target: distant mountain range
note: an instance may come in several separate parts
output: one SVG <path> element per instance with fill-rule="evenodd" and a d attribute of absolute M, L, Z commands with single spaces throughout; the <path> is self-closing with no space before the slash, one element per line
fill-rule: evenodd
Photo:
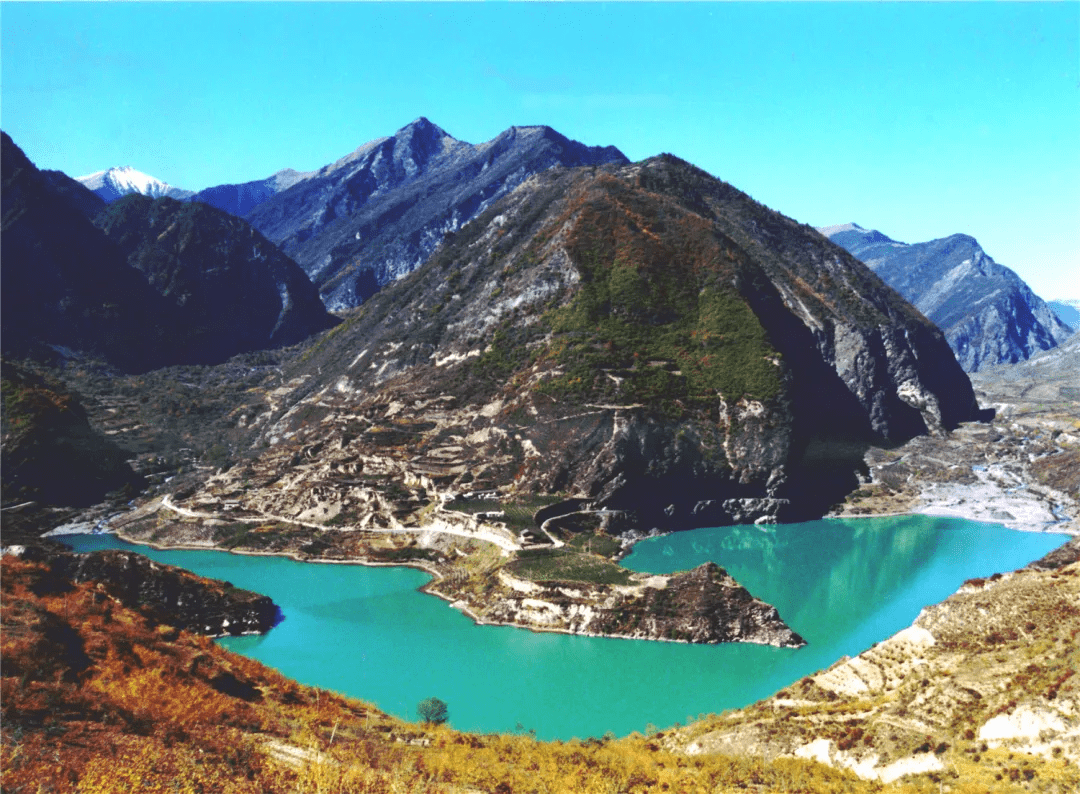
<path fill-rule="evenodd" d="M 202 202 L 244 218 L 302 266 L 317 287 L 328 309 L 339 310 L 355 307 L 390 282 L 418 267 L 442 240 L 529 177 L 556 164 L 567 167 L 629 162 L 616 147 L 590 147 L 567 138 L 548 127 L 512 127 L 489 142 L 476 145 L 457 140 L 423 117 L 390 136 L 373 140 L 338 160 L 310 173 L 284 169 L 265 179 L 211 187 L 196 193 L 180 190 L 130 168 L 114 168 L 78 179 L 108 202 L 130 193 Z"/>
<path fill-rule="evenodd" d="M 943 330 L 958 360 L 966 371 L 975 372 L 984 367 L 1026 360 L 1038 352 L 1052 348 L 1068 339 L 1073 331 L 1013 271 L 994 262 L 972 237 L 961 234 L 926 242 L 911 244 L 895 241 L 880 232 L 849 223 L 817 229 L 824 235 L 856 256 Z"/>
<path fill-rule="evenodd" d="M 1075 331 L 1080 329 L 1080 300 L 1072 299 L 1059 299 L 1049 301 L 1048 305 L 1050 306 L 1061 321 L 1070 327 Z"/>
<path fill-rule="evenodd" d="M 315 172 L 300 173 L 292 169 L 284 169 L 265 179 L 238 184 L 226 184 L 208 188 L 191 195 L 189 200 L 208 204 L 238 217 L 244 217 L 257 206 L 275 195 L 312 176 Z"/>
<path fill-rule="evenodd" d="M 1015 364 L 987 368 L 971 376 L 973 385 L 982 392 L 988 403 L 994 403 L 997 409 L 1012 410 L 1007 403 L 1026 404 L 1031 407 L 1058 404 L 1062 402 L 1080 402 L 1080 334 L 1075 334 L 1054 349 L 1041 352 L 1026 361 Z"/>
<path fill-rule="evenodd" d="M 78 353 L 102 357 L 121 369 L 138 371 L 178 363 L 217 363 L 237 353 L 291 344 L 334 323 L 301 269 L 246 222 L 208 206 L 131 194 L 107 205 L 79 183 L 58 172 L 41 172 L 8 136 L 3 133 L 2 166 L 3 181 L 2 282 L 0 289 L 3 352 L 6 356 L 63 357 Z"/>
<path fill-rule="evenodd" d="M 79 182 L 107 202 L 112 202 L 126 195 L 135 193 L 153 198 L 166 197 L 177 199 L 184 199 L 195 195 L 192 191 L 177 188 L 128 166 L 110 168 L 106 170 L 75 178 Z"/>
<path fill-rule="evenodd" d="M 575 166 L 629 162 L 615 147 L 590 147 L 568 139 L 548 127 L 512 127 L 487 143 L 476 145 L 457 140 L 423 117 L 389 137 L 377 139 L 312 174 L 296 175 L 295 183 L 254 207 L 246 218 L 302 266 L 318 287 L 326 305 L 333 311 L 357 306 L 388 283 L 415 269 L 428 258 L 445 236 L 452 233 L 531 176 L 556 165 Z"/>

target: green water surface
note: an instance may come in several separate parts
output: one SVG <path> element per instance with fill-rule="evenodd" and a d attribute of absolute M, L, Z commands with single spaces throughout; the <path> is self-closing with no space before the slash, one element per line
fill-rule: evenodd
<path fill-rule="evenodd" d="M 300 563 L 284 558 L 244 556 L 214 551 L 165 551 L 135 547 L 150 558 L 269 595 L 281 608 L 285 619 L 265 636 L 221 639 L 226 648 L 257 659 L 301 682 L 359 697 L 399 716 L 414 719 L 416 702 L 433 695 L 447 702 L 453 727 L 477 732 L 511 732 L 521 726 L 546 739 L 625 734 L 652 723 L 662 728 L 698 715 L 747 705 L 846 655 L 854 655 L 910 624 L 922 607 L 945 599 L 966 579 L 1019 568 L 1063 543 L 1062 535 L 1016 532 L 999 526 L 952 519 L 905 517 L 698 529 L 639 542 L 623 563 L 634 570 L 663 573 L 690 568 L 710 559 L 723 566 L 756 596 L 778 607 L 781 617 L 810 643 L 798 650 L 741 644 L 706 646 L 547 634 L 506 627 L 479 626 L 443 601 L 416 591 L 430 577 L 417 569 Z M 80 550 L 132 547 L 112 536 L 84 535 L 62 538 Z"/>

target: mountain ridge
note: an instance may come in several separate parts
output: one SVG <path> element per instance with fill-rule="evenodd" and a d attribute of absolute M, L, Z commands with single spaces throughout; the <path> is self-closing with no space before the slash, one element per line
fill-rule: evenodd
<path fill-rule="evenodd" d="M 3 265 L 0 291 L 3 351 L 5 356 L 63 358 L 75 350 L 103 357 L 124 369 L 146 369 L 162 362 L 161 350 L 168 347 L 173 312 L 137 271 L 127 265 L 121 252 L 87 219 L 84 187 L 58 172 L 40 172 L 8 135 L 3 132 L 3 223 L 1 239 Z"/>
<path fill-rule="evenodd" d="M 40 172 L 5 132 L 3 136 L 3 285 L 1 289 L 4 355 L 54 361 L 85 356 L 102 358 L 125 371 L 142 371 L 179 363 L 216 363 L 237 353 L 291 344 L 333 324 L 305 273 L 244 221 L 203 204 L 131 194 L 106 204 L 82 185 L 58 172 Z M 96 226 L 87 218 L 97 207 Z"/>
<path fill-rule="evenodd" d="M 995 262 L 970 235 L 960 234 L 921 243 L 906 244 L 896 241 L 877 231 L 864 229 L 856 224 L 822 227 L 818 231 L 859 258 L 943 330 L 957 358 L 966 371 L 974 372 L 983 367 L 1025 360 L 1064 341 L 1073 333 L 1015 272 Z"/>
<path fill-rule="evenodd" d="M 155 290 L 174 306 L 185 332 L 182 347 L 192 357 L 182 363 L 215 363 L 238 353 L 293 344 L 335 323 L 325 310 L 312 284 L 298 266 L 241 219 L 200 203 L 185 203 L 167 197 L 155 198 L 130 194 L 110 204 L 96 219 L 96 225 L 121 249 L 130 265 L 145 275 Z"/>
<path fill-rule="evenodd" d="M 316 172 L 298 172 L 290 168 L 285 168 L 264 179 L 234 184 L 224 184 L 203 189 L 188 197 L 188 201 L 205 203 L 236 216 L 244 217 L 258 205 L 278 193 L 309 177 Z"/>
<path fill-rule="evenodd" d="M 474 145 L 456 139 L 422 116 L 390 136 L 371 141 L 254 207 L 246 218 L 303 267 L 318 287 L 329 309 L 340 310 L 358 305 L 386 284 L 420 266 L 446 234 L 454 231 L 530 175 L 553 165 L 586 165 L 602 162 L 628 162 L 615 147 L 589 147 L 566 138 L 547 126 L 512 127 L 490 141 Z"/>

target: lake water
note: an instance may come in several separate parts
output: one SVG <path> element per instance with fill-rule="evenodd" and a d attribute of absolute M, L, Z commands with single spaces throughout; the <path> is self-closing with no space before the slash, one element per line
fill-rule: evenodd
<path fill-rule="evenodd" d="M 854 655 L 912 623 L 922 607 L 945 599 L 966 579 L 1019 568 L 1063 543 L 1065 536 L 1011 531 L 1000 526 L 953 519 L 905 517 L 824 521 L 764 527 L 744 526 L 694 530 L 642 541 L 623 562 L 634 570 L 662 573 L 693 567 L 709 559 L 723 566 L 756 596 L 778 607 L 782 618 L 810 643 L 798 650 L 739 644 L 707 646 L 547 634 L 506 627 L 479 626 L 441 600 L 416 591 L 430 576 L 415 569 L 300 563 L 285 558 L 244 556 L 212 551 L 164 551 L 134 547 L 151 558 L 268 595 L 283 609 L 284 621 L 264 636 L 222 639 L 222 645 L 270 665 L 298 681 L 364 699 L 395 715 L 415 720 L 415 705 L 431 695 L 446 701 L 453 727 L 476 732 L 511 732 L 520 725 L 545 739 L 596 736 L 644 731 L 649 722 L 663 728 L 699 715 L 748 705 L 847 655 Z M 78 550 L 133 547 L 111 536 L 80 535 L 63 538 Z"/>

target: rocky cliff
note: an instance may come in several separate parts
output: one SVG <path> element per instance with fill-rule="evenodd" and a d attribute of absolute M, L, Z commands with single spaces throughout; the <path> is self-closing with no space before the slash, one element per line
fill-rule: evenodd
<path fill-rule="evenodd" d="M 907 244 L 892 240 L 879 232 L 864 229 L 856 224 L 820 228 L 823 234 L 858 257 L 941 328 L 964 369 L 972 373 L 984 367 L 1025 360 L 1037 353 L 1063 343 L 1073 332 L 1013 271 L 994 262 L 972 237 L 960 234 L 923 243 Z"/>
<path fill-rule="evenodd" d="M 258 203 L 246 218 L 302 266 L 319 288 L 325 303 L 332 311 L 357 306 L 384 285 L 416 268 L 427 259 L 446 233 L 454 232 L 529 176 L 555 165 L 574 166 L 627 161 L 615 147 L 586 147 L 546 127 L 513 127 L 487 143 L 476 145 L 457 140 L 422 117 L 388 137 L 369 142 L 348 155 Z"/>

